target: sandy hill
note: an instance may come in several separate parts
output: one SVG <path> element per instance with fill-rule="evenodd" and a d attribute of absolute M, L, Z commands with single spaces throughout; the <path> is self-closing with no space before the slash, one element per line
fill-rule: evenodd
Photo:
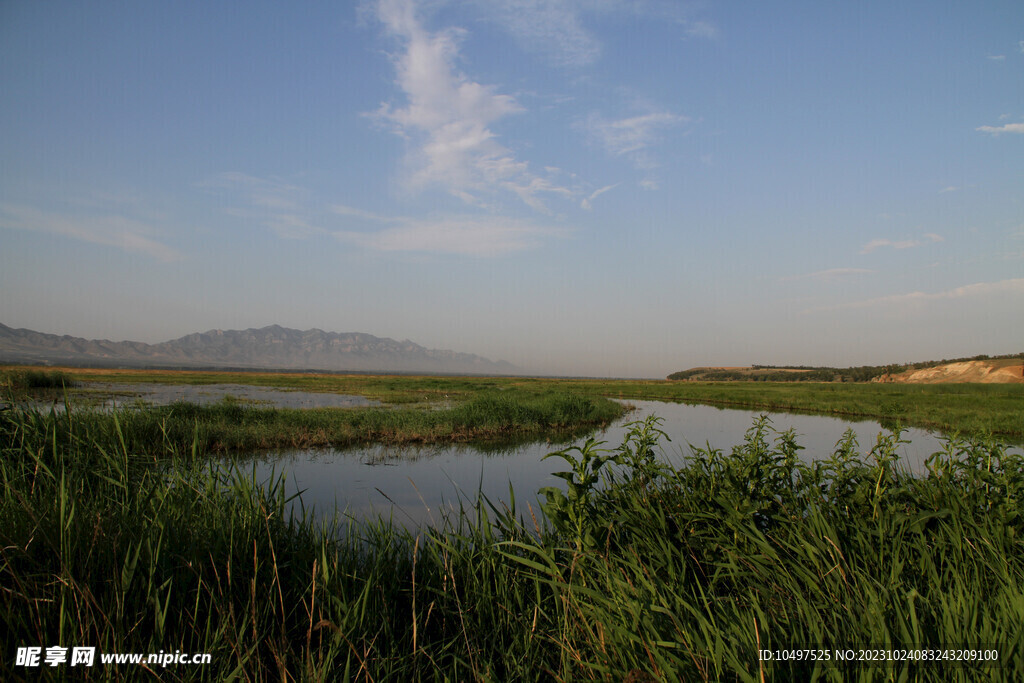
<path fill-rule="evenodd" d="M 907 383 L 1024 383 L 1024 366 L 1020 359 L 1004 359 L 980 360 L 954 362 L 923 369 L 913 369 L 900 373 L 889 375 L 883 375 L 876 380 L 880 382 Z"/>

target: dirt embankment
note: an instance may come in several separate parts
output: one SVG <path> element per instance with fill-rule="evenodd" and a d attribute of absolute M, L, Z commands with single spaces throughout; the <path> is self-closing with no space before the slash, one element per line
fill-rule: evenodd
<path fill-rule="evenodd" d="M 873 381 L 896 383 L 1024 383 L 1024 366 L 1019 359 L 1000 359 L 956 362 L 923 369 L 911 370 L 891 375 L 883 375 Z"/>

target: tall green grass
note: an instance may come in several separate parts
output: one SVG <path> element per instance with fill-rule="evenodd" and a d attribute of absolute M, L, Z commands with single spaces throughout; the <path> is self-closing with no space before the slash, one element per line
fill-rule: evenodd
<path fill-rule="evenodd" d="M 50 389 L 65 389 L 79 386 L 80 382 L 70 373 L 59 370 L 45 370 L 31 368 L 27 369 L 10 369 L 0 373 L 0 383 L 12 391 L 23 392 L 27 390 Z"/>
<path fill-rule="evenodd" d="M 502 441 L 571 436 L 609 423 L 625 413 L 622 405 L 610 400 L 561 393 L 525 394 L 509 391 L 482 393 L 446 409 L 401 408 L 309 409 L 266 408 L 229 399 L 207 406 L 183 402 L 144 409 L 123 408 L 117 411 L 77 410 L 73 429 L 59 431 L 53 438 L 67 440 L 79 435 L 109 450 L 122 446 L 135 453 L 171 449 L 181 452 L 195 448 L 199 454 L 274 448 L 343 447 L 367 443 L 452 443 L 487 440 Z M 39 414 L 25 418 L 31 423 L 44 419 Z"/>
<path fill-rule="evenodd" d="M 257 483 L 244 467 L 202 458 L 198 436 L 132 447 L 120 412 L 103 429 L 78 415 L 14 410 L 0 414 L 0 671 L 9 677 L 71 676 L 70 668 L 15 668 L 14 651 L 23 646 L 95 646 L 102 652 L 211 652 L 214 661 L 206 667 L 175 665 L 151 672 L 164 680 L 632 680 L 1020 680 L 1024 675 L 1021 629 L 1024 607 L 1024 558 L 1020 498 L 1024 490 L 1022 459 L 991 443 L 952 441 L 930 460 L 927 476 L 914 478 L 897 467 L 898 434 L 883 434 L 865 455 L 849 435 L 824 460 L 804 465 L 792 433 L 774 433 L 766 419 L 758 421 L 734 451 L 696 450 L 687 465 L 674 470 L 658 457 L 657 421 L 634 425 L 626 442 L 606 453 L 596 441 L 567 454 L 587 467 L 566 471 L 565 499 L 578 514 L 560 519 L 557 495 L 541 510 L 510 497 L 508 506 L 483 501 L 424 530 L 405 530 L 385 520 L 319 520 L 300 509 L 293 517 L 281 480 Z M 1000 665 L 890 664 L 879 666 L 758 662 L 757 650 L 793 647 L 866 648 L 981 646 L 999 649 Z M 98 678 L 136 679 L 140 669 L 112 666 L 91 672 Z M 601 458 L 600 481 L 581 476 L 593 471 Z"/>
<path fill-rule="evenodd" d="M 768 420 L 762 417 L 732 453 L 697 449 L 689 466 L 673 471 L 653 461 L 612 476 L 612 485 L 596 496 L 589 517 L 602 542 L 581 555 L 533 543 L 516 547 L 536 578 L 560 587 L 577 618 L 562 640 L 587 676 L 617 676 L 627 670 L 645 670 L 667 679 L 719 680 L 804 679 L 1019 680 L 1024 672 L 1024 638 L 1016 625 L 1024 614 L 1021 496 L 1024 492 L 1024 462 L 995 445 L 952 440 L 929 460 L 927 477 L 914 478 L 897 467 L 898 433 L 882 435 L 864 457 L 849 432 L 830 457 L 806 466 L 791 433 L 772 433 Z M 922 648 L 947 647 L 998 647 L 1003 667 L 892 664 L 872 667 L 801 663 L 759 663 L 756 650 L 792 648 Z"/>

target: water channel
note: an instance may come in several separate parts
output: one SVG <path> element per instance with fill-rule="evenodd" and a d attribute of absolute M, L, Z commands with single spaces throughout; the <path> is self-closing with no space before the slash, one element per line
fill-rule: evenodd
<path fill-rule="evenodd" d="M 537 509 L 537 490 L 546 486 L 565 486 L 551 473 L 566 469 L 563 462 L 556 458 L 541 460 L 545 454 L 585 441 L 581 439 L 567 444 L 534 443 L 501 449 L 482 449 L 471 446 L 364 447 L 352 449 L 293 450 L 257 456 L 244 466 L 253 468 L 258 479 L 268 479 L 272 474 L 285 476 L 289 494 L 301 490 L 303 505 L 327 516 L 336 509 L 341 514 L 359 518 L 382 515 L 407 526 L 429 525 L 462 506 L 470 510 L 481 493 L 496 505 L 509 501 L 509 485 L 514 489 L 518 509 L 525 513 L 527 502 Z M 611 449 L 620 444 L 627 430 L 623 425 L 655 413 L 664 420 L 662 428 L 672 441 L 662 442 L 663 457 L 677 466 L 691 455 L 690 444 L 729 451 L 740 443 L 761 412 L 667 402 L 631 400 L 636 409 L 595 436 Z M 823 416 L 771 413 L 772 427 L 779 432 L 794 428 L 805 461 L 829 457 L 848 428 L 855 432 L 861 454 L 870 451 L 883 427 L 875 421 L 853 421 Z M 941 435 L 918 429 L 906 429 L 902 438 L 910 442 L 899 446 L 900 465 L 912 471 L 923 472 L 926 458 L 945 446 Z"/>

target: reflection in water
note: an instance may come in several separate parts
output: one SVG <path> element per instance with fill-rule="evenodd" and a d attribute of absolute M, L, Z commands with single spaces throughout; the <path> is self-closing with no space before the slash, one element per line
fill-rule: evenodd
<path fill-rule="evenodd" d="M 519 514 L 529 515 L 527 504 L 538 510 L 536 493 L 540 487 L 565 485 L 551 473 L 565 469 L 560 459 L 541 460 L 548 453 L 584 441 L 582 437 L 570 443 L 556 444 L 542 442 L 482 449 L 467 445 L 375 446 L 343 450 L 300 450 L 256 456 L 256 475 L 265 478 L 273 472 L 286 475 L 290 493 L 301 490 L 304 507 L 314 507 L 321 515 L 330 515 L 335 510 L 358 518 L 380 514 L 410 526 L 439 522 L 444 514 L 473 506 L 481 493 L 497 506 L 510 501 L 509 485 L 514 489 Z M 665 419 L 662 428 L 672 440 L 661 444 L 665 460 L 680 466 L 691 454 L 690 445 L 720 449 L 727 452 L 740 443 L 760 412 L 654 401 L 629 401 L 637 409 L 595 436 L 610 448 L 620 445 L 625 435 L 624 424 L 655 414 Z M 805 462 L 829 457 L 846 429 L 853 429 L 862 453 L 869 452 L 883 428 L 875 421 L 852 422 L 832 417 L 771 413 L 772 426 L 779 432 L 794 428 Z M 943 447 L 941 436 L 919 429 L 907 429 L 902 437 L 911 442 L 900 446 L 901 465 L 912 471 L 923 472 L 926 458 Z"/>

